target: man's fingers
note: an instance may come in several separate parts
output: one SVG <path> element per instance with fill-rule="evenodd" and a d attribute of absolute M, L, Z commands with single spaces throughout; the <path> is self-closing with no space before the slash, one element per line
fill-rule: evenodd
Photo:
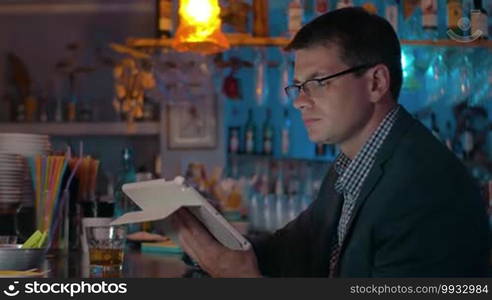
<path fill-rule="evenodd" d="M 191 256 L 194 260 L 198 262 L 198 258 L 194 250 L 192 245 L 189 245 L 189 241 L 190 231 L 184 223 L 183 221 L 177 212 L 172 215 L 171 216 L 171 223 L 174 229 L 176 230 L 177 236 L 179 240 L 180 245 L 187 254 Z"/>
<path fill-rule="evenodd" d="M 195 218 L 189 211 L 185 210 L 181 210 L 177 212 L 181 221 L 182 220 L 186 228 L 189 229 L 190 237 L 193 240 L 192 243 L 197 245 L 197 247 L 208 248 L 208 247 L 219 248 L 223 246 L 218 243 L 208 230 L 204 226 L 200 221 Z"/>

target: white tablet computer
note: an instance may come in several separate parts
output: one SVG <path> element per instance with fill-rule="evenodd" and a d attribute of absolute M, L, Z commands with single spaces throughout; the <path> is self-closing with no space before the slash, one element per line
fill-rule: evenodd
<path fill-rule="evenodd" d="M 167 217 L 182 207 L 186 207 L 209 231 L 220 243 L 229 248 L 235 250 L 247 250 L 251 248 L 250 243 L 229 223 L 225 219 L 214 207 L 193 188 L 184 184 L 182 178 L 178 177 L 173 181 L 166 181 L 162 179 L 126 184 L 122 186 L 123 191 L 142 211 L 131 212 L 127 213 L 110 223 L 114 225 L 152 221 L 163 220 L 164 231 L 175 243 L 180 244 L 173 229 Z"/>

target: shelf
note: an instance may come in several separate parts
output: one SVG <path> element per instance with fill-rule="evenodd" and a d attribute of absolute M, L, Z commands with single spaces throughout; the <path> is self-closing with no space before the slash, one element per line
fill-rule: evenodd
<path fill-rule="evenodd" d="M 400 42 L 404 45 L 427 46 L 450 47 L 479 47 L 492 49 L 492 41 L 486 41 L 480 40 L 482 41 L 466 42 L 459 42 L 452 40 L 403 40 Z"/>
<path fill-rule="evenodd" d="M 254 37 L 250 35 L 246 34 L 226 34 L 228 40 L 231 46 L 272 46 L 283 47 L 287 45 L 290 39 L 283 37 Z M 171 47 L 172 39 L 135 38 L 128 38 L 126 42 L 127 46 L 139 48 L 146 47 Z"/>
<path fill-rule="evenodd" d="M 158 135 L 160 131 L 160 122 L 137 122 L 130 127 L 127 123 L 117 122 L 74 122 L 72 123 L 0 123 L 0 133 L 22 133 L 45 134 L 55 136 L 131 136 L 154 135 Z"/>
<path fill-rule="evenodd" d="M 285 47 L 288 43 L 290 39 L 283 37 L 256 37 L 246 34 L 226 34 L 231 46 L 270 46 Z M 467 43 L 463 43 L 452 40 L 403 40 L 400 42 L 404 45 L 427 46 L 452 47 L 480 47 L 492 49 L 492 41 L 476 41 Z M 172 39 L 133 38 L 128 38 L 126 42 L 128 46 L 137 48 L 154 47 L 171 47 Z"/>

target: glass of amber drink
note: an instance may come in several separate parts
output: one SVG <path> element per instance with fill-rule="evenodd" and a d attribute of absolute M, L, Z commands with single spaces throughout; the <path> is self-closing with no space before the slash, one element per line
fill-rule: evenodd
<path fill-rule="evenodd" d="M 125 240 L 126 238 L 126 228 L 123 226 L 98 226 L 94 227 L 86 227 L 87 241 L 89 252 L 89 259 L 90 277 L 116 278 L 121 277 L 123 264 Z"/>

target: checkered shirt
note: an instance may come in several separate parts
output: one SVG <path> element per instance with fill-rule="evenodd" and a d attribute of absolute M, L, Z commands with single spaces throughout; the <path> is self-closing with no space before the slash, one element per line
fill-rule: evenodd
<path fill-rule="evenodd" d="M 394 124 L 398 114 L 399 106 L 397 106 L 389 112 L 372 135 L 364 145 L 352 161 L 342 153 L 337 158 L 335 164 L 335 170 L 339 176 L 335 184 L 335 189 L 339 194 L 343 193 L 344 199 L 341 216 L 339 221 L 338 230 L 338 244 L 341 245 L 345 236 L 347 229 L 347 225 L 350 220 L 354 206 L 362 186 L 372 167 L 377 153 Z"/>
<path fill-rule="evenodd" d="M 337 158 L 335 162 L 335 170 L 339 176 L 335 184 L 335 189 L 339 195 L 343 195 L 344 201 L 338 227 L 338 234 L 333 238 L 332 243 L 329 264 L 329 277 L 334 277 L 339 259 L 341 247 L 355 204 L 357 198 L 360 192 L 363 183 L 374 163 L 377 152 L 382 145 L 386 137 L 395 123 L 399 109 L 399 105 L 387 114 L 379 126 L 352 161 L 342 153 Z"/>

